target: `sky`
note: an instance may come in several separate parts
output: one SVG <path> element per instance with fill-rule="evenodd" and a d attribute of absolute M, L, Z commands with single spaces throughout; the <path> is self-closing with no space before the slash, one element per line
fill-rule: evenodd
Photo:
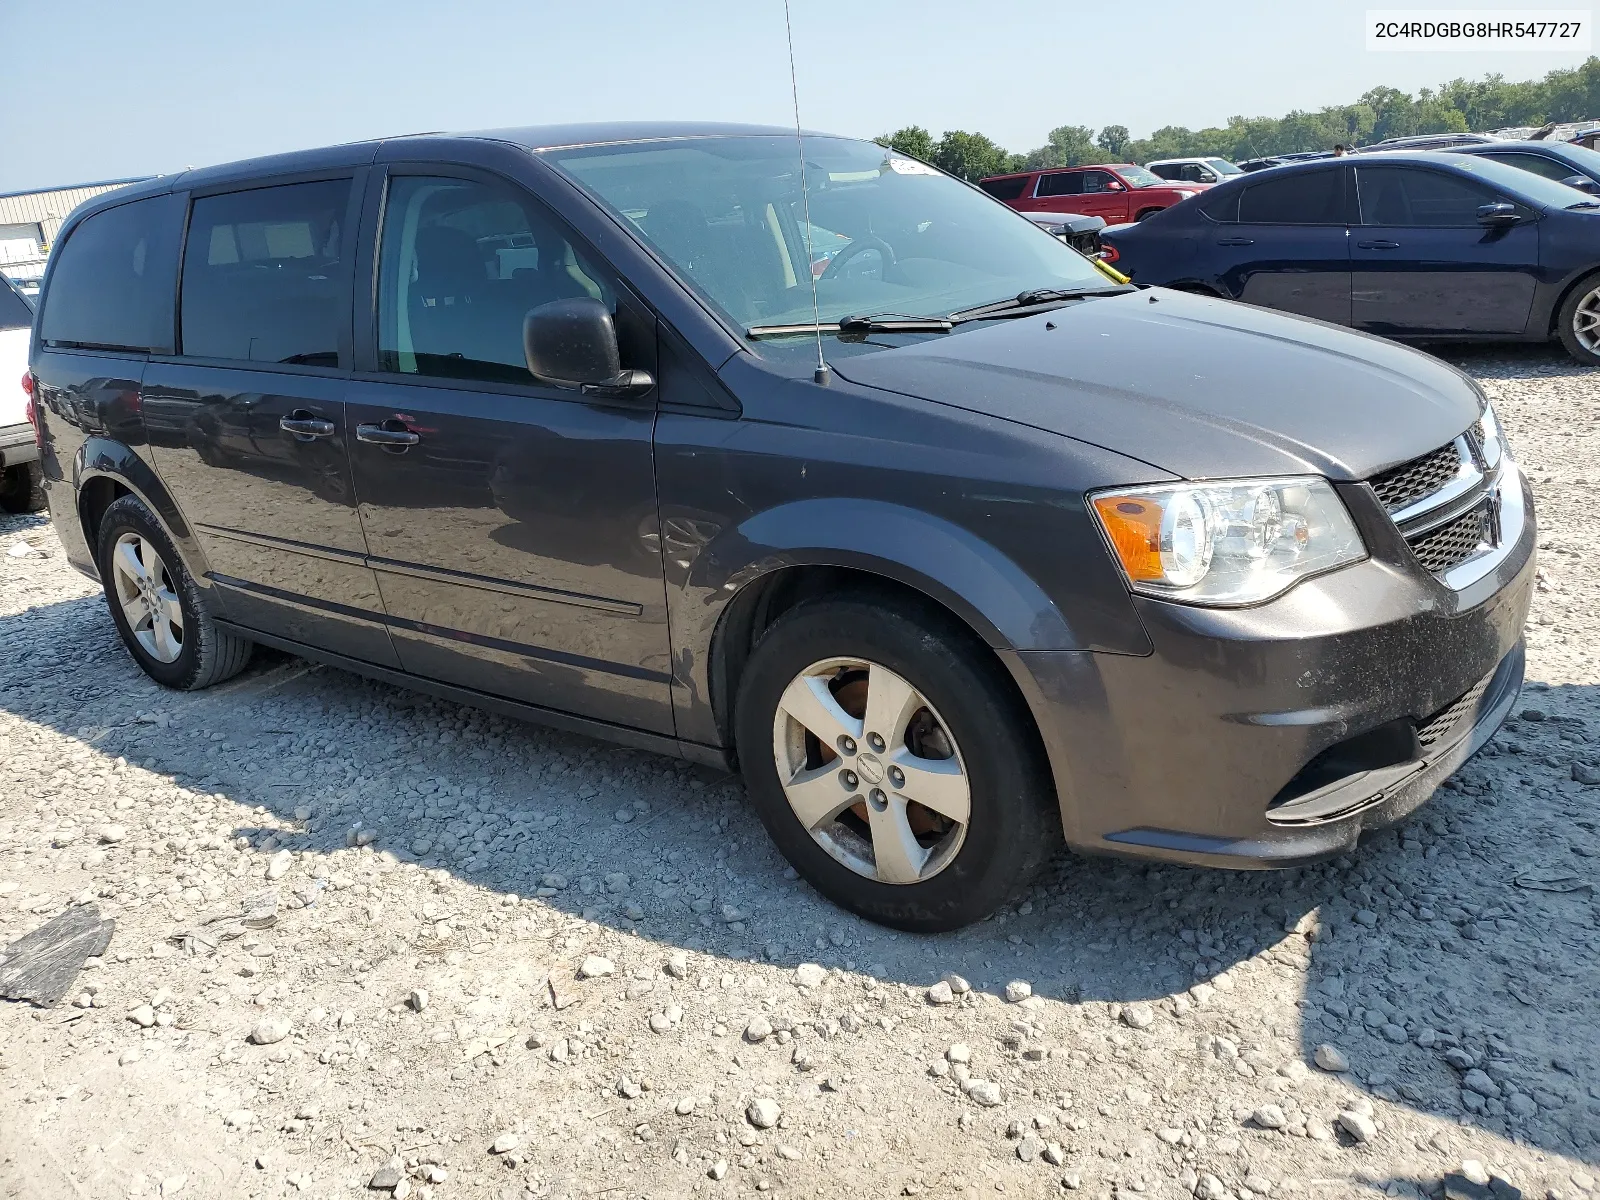
<path fill-rule="evenodd" d="M 202 0 L 0 0 L 0 46 L 7 47 L 12 87 L 0 114 L 0 192 L 153 174 L 262 154 L 408 132 L 621 119 L 702 119 L 788 124 L 793 120 L 782 0 L 590 0 L 271 0 L 261 3 Z M 1225 6 L 1175 0 L 1115 4 L 850 0 L 791 0 L 801 112 L 807 128 L 868 137 L 909 124 L 982 131 L 1013 151 L 1030 150 L 1055 126 L 1125 124 L 1137 137 L 1168 123 L 1201 128 L 1237 115 L 1271 115 L 1347 102 L 1379 83 L 1407 90 L 1494 71 L 1521 80 L 1582 62 L 1582 55 L 1553 53 L 1375 53 L 1365 50 L 1364 4 L 1337 0 L 1233 0 Z M 1497 9 L 1536 8 L 1539 1 L 1493 0 Z"/>

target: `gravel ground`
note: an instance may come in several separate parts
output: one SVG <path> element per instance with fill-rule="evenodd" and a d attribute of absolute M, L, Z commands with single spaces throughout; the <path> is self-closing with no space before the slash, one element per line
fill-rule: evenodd
<path fill-rule="evenodd" d="M 1529 629 L 1529 684 L 1515 721 L 1410 823 L 1335 863 L 1251 876 L 1062 858 L 1018 907 L 959 934 L 929 939 L 878 929 L 832 908 L 791 877 L 729 779 L 674 761 L 530 727 L 267 653 L 241 678 L 197 695 L 164 692 L 132 667 L 95 588 L 67 567 L 46 520 L 0 517 L 0 945 L 71 905 L 91 901 L 118 921 L 113 942 L 56 1009 L 0 1003 L 0 1194 L 8 1196 L 399 1196 L 978 1195 L 1329 1196 L 1442 1194 L 1446 1172 L 1578 1200 L 1600 1187 L 1600 834 L 1595 827 L 1600 727 L 1594 579 L 1600 376 L 1540 349 L 1452 356 L 1489 388 L 1541 500 L 1543 578 Z"/>

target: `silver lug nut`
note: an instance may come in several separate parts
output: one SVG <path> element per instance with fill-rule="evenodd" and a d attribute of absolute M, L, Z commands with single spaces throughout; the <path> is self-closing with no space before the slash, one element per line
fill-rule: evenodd
<path fill-rule="evenodd" d="M 854 789 L 858 784 L 858 777 L 854 771 L 847 769 L 841 772 L 841 778 L 845 786 L 850 789 Z"/>
<path fill-rule="evenodd" d="M 903 787 L 905 782 L 905 777 L 903 771 L 897 767 L 891 767 L 889 771 L 889 778 L 893 786 L 897 788 Z"/>
<path fill-rule="evenodd" d="M 874 810 L 881 812 L 887 809 L 887 798 L 885 793 L 881 789 L 875 788 L 870 792 L 868 799 Z"/>
<path fill-rule="evenodd" d="M 886 747 L 886 742 L 880 735 L 874 732 L 868 734 L 868 742 L 872 749 L 876 752 L 882 753 Z"/>
<path fill-rule="evenodd" d="M 853 738 L 846 735 L 840 735 L 837 745 L 840 752 L 847 756 L 852 756 L 856 754 L 857 750 L 857 745 Z"/>

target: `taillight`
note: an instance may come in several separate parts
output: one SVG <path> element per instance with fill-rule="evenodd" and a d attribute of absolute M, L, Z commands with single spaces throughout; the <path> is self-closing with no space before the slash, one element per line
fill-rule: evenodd
<path fill-rule="evenodd" d="M 41 451 L 43 448 L 42 431 L 36 404 L 36 385 L 33 375 L 28 371 L 23 374 L 21 381 L 23 391 L 26 398 L 25 403 L 25 416 L 33 430 L 36 445 Z"/>
<path fill-rule="evenodd" d="M 1116 247 L 1108 243 L 1103 243 L 1099 253 L 1099 257 L 1104 263 L 1113 264 L 1119 260 L 1120 255 Z"/>

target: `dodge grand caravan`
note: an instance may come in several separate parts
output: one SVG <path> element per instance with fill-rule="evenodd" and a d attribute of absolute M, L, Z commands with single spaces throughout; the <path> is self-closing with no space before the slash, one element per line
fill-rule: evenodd
<path fill-rule="evenodd" d="M 1419 352 L 1319 323 L 1190 295 L 1116 285 L 1073 249 L 978 190 L 873 143 L 753 127 L 614 125 L 404 137 L 187 172 L 92 199 L 62 230 L 30 352 L 50 512 L 72 563 L 103 582 L 113 620 L 139 666 L 165 686 L 200 689 L 240 671 L 258 643 L 459 700 L 742 771 L 750 801 L 794 867 L 841 906 L 906 929 L 942 930 L 979 918 L 1014 894 L 1055 846 L 1216 866 L 1270 868 L 1337 854 L 1419 804 L 1502 723 L 1520 685 L 1535 536 L 1530 494 L 1480 390 L 1459 372 Z"/>

